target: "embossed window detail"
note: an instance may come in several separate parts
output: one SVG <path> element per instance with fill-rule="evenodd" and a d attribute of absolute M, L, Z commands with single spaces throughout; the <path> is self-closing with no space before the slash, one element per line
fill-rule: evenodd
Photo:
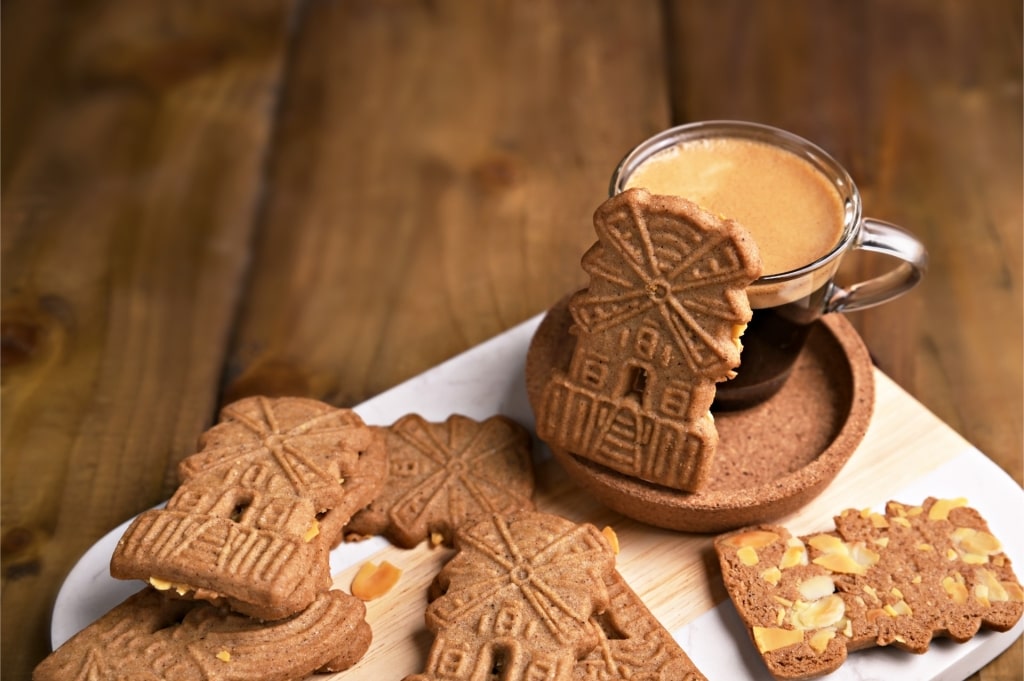
<path fill-rule="evenodd" d="M 254 499 L 252 494 L 247 492 L 240 491 L 235 494 L 228 517 L 234 522 L 241 522 L 246 511 L 252 504 Z"/>
<path fill-rule="evenodd" d="M 497 613 L 493 627 L 494 633 L 500 635 L 517 635 L 520 623 L 520 619 L 518 611 L 513 607 L 505 607 Z"/>
<path fill-rule="evenodd" d="M 667 416 L 672 417 L 685 417 L 689 407 L 690 399 L 690 394 L 688 389 L 683 384 L 675 383 L 666 387 L 662 395 L 662 399 L 660 407 L 661 412 Z"/>
<path fill-rule="evenodd" d="M 465 650 L 456 648 L 451 648 L 442 652 L 440 659 L 438 663 L 437 671 L 442 677 L 461 678 L 466 669 L 467 654 Z"/>
<path fill-rule="evenodd" d="M 645 325 L 638 330 L 636 337 L 634 346 L 636 355 L 644 359 L 652 359 L 659 345 L 660 337 L 656 329 L 650 326 Z"/>
<path fill-rule="evenodd" d="M 638 397 L 641 401 L 646 390 L 648 381 L 648 373 L 643 367 L 635 366 L 631 370 L 630 392 Z"/>
<path fill-rule="evenodd" d="M 599 388 L 604 385 L 607 374 L 607 365 L 601 358 L 592 355 L 585 358 L 581 368 L 581 382 L 586 385 Z"/>
<path fill-rule="evenodd" d="M 636 400 L 641 406 L 646 406 L 654 378 L 646 366 L 636 363 L 631 363 L 622 368 L 624 373 L 620 385 L 620 393 L 624 398 Z"/>
<path fill-rule="evenodd" d="M 493 646 L 491 650 L 491 667 L 489 675 L 486 677 L 486 681 L 504 681 L 507 677 L 507 673 L 509 669 L 511 660 L 511 652 L 507 646 L 498 644 Z"/>
<path fill-rule="evenodd" d="M 416 460 L 408 459 L 407 460 L 393 461 L 391 467 L 391 474 L 398 476 L 415 476 L 419 474 L 420 470 L 419 464 Z"/>

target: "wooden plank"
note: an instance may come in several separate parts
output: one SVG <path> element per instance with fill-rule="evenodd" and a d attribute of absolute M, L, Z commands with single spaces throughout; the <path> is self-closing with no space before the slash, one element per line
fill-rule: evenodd
<path fill-rule="evenodd" d="M 342 404 L 355 404 L 537 313 L 584 282 L 578 259 L 594 240 L 591 214 L 603 200 L 613 167 L 631 146 L 668 122 L 657 2 L 446 2 L 310 3 L 302 20 L 284 100 L 261 239 L 229 369 L 227 395 L 291 392 Z"/>
<path fill-rule="evenodd" d="M 114 0 L 37 8 L 31 3 L 5 5 L 3 76 L 26 94 L 4 99 L 3 337 L 3 676 L 28 679 L 32 667 L 48 650 L 49 611 L 58 585 L 79 554 L 103 532 L 172 492 L 177 461 L 193 450 L 196 435 L 210 422 L 216 406 L 222 364 L 244 273 L 290 13 L 290 2 L 185 3 L 168 6 Z M 37 81 L 32 69 L 46 63 Z"/>
<path fill-rule="evenodd" d="M 802 0 L 762 3 L 715 1 L 670 3 L 669 30 L 673 85 L 672 100 L 676 121 L 715 118 L 753 119 L 792 130 L 822 145 L 847 166 L 863 193 L 867 215 L 903 225 L 926 241 L 932 264 L 923 284 L 906 297 L 875 309 L 850 315 L 880 368 L 1005 469 L 1019 484 L 1023 478 L 1021 414 L 1024 409 L 1022 334 L 1022 187 L 1021 5 L 1010 0 L 980 3 L 886 2 L 824 3 Z M 986 679 L 1019 678 L 1023 645 L 1019 643 L 984 673 Z M 879 258 L 856 258 L 844 265 L 844 281 L 854 281 L 881 270 Z"/>

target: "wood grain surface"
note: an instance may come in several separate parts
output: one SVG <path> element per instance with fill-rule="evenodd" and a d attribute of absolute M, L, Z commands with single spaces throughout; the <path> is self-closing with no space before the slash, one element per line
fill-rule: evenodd
<path fill-rule="evenodd" d="M 2 672 L 23 679 L 48 650 L 49 610 L 64 576 L 86 548 L 119 522 L 171 494 L 176 467 L 226 400 L 253 393 L 300 394 L 352 406 L 541 311 L 584 280 L 578 258 L 594 239 L 591 220 L 615 163 L 632 145 L 672 123 L 736 117 L 777 125 L 814 140 L 848 167 L 863 192 L 867 214 L 903 225 L 926 242 L 932 261 L 925 283 L 897 302 L 850 315 L 883 372 L 1022 482 L 1022 12 L 1020 2 L 746 0 L 644 1 L 279 0 L 155 3 L 127 0 L 11 0 L 2 6 L 2 185 Z M 1020 679 L 1021 641 L 976 676 L 987 681 Z M 844 277 L 863 277 L 880 266 L 872 257 L 847 263 Z"/>

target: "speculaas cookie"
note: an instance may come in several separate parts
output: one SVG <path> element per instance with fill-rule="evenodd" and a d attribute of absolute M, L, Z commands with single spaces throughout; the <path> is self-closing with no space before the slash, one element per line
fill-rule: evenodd
<path fill-rule="evenodd" d="M 144 580 L 181 596 L 227 603 L 234 611 L 266 619 L 282 618 L 302 610 L 332 585 L 327 552 L 338 540 L 345 520 L 374 496 L 386 469 L 385 453 L 374 433 L 354 412 L 309 399 L 249 397 L 223 407 L 220 421 L 200 438 L 200 451 L 181 462 L 182 483 L 165 508 L 146 511 L 136 518 L 123 535 L 112 556 L 110 568 L 114 578 Z"/>
<path fill-rule="evenodd" d="M 573 296 L 569 304 L 577 341 L 568 373 L 557 371 L 546 383 L 537 416 L 537 433 L 542 440 L 627 475 L 681 490 L 697 491 L 707 479 L 718 436 L 709 410 L 715 396 L 715 383 L 732 377 L 740 361 L 739 336 L 752 316 L 745 288 L 759 276 L 761 265 L 755 243 L 737 222 L 715 216 L 680 197 L 652 195 L 641 189 L 632 189 L 606 200 L 595 213 L 594 222 L 598 240 L 582 258 L 582 266 L 589 276 L 588 287 Z"/>
<path fill-rule="evenodd" d="M 386 431 L 382 428 L 371 426 L 372 439 L 369 445 L 354 461 L 347 459 L 342 467 L 341 479 L 346 494 L 340 503 L 318 516 L 319 536 L 330 549 L 338 546 L 344 539 L 344 531 L 351 519 L 361 510 L 367 507 L 379 494 L 387 480 L 389 462 L 386 443 Z"/>
<path fill-rule="evenodd" d="M 317 671 L 342 671 L 358 661 L 368 649 L 372 634 L 365 620 L 365 606 L 357 599 L 337 590 L 322 592 L 302 613 L 274 622 L 261 622 L 204 602 L 168 598 L 150 587 L 133 595 L 67 641 L 36 667 L 32 681 L 65 681 L 69 679 L 215 681 L 245 679 L 249 681 L 289 681 L 303 678 Z"/>
<path fill-rule="evenodd" d="M 607 612 L 591 617 L 599 626 L 601 635 L 598 645 L 584 658 L 576 663 L 573 681 L 627 681 L 641 679 L 645 681 L 707 681 L 705 677 L 669 633 L 654 616 L 639 597 L 629 586 L 617 570 L 606 578 L 606 585 L 611 600 Z"/>
<path fill-rule="evenodd" d="M 442 423 L 433 423 L 411 413 L 385 429 L 389 464 L 388 482 L 369 506 L 355 515 L 344 531 L 354 536 L 383 534 L 400 547 L 411 548 L 432 535 L 450 546 L 455 529 L 469 518 L 479 514 L 532 509 L 533 477 L 530 436 L 526 429 L 504 416 L 494 416 L 480 422 L 455 413 Z"/>
<path fill-rule="evenodd" d="M 1013 627 L 1024 612 L 1024 593 L 1008 559 L 982 517 L 962 499 L 928 499 L 918 507 L 889 502 L 884 514 L 849 509 L 835 518 L 836 531 L 793 537 L 784 527 L 763 525 L 719 536 L 715 542 L 726 588 L 768 669 L 778 679 L 808 679 L 834 671 L 845 661 L 848 652 L 871 646 L 893 646 L 916 653 L 926 652 L 934 635 L 964 643 L 984 627 L 1003 632 Z"/>
<path fill-rule="evenodd" d="M 597 646 L 603 635 L 591 616 L 605 611 L 611 602 L 606 584 L 614 569 L 614 555 L 606 537 L 591 524 L 577 524 L 554 515 L 535 512 L 522 512 L 506 516 L 495 514 L 461 527 L 456 534 L 457 553 L 442 569 L 435 580 L 440 594 L 427 608 L 426 625 L 435 635 L 424 673 L 407 676 L 405 681 L 459 681 L 491 677 L 515 681 L 534 679 L 569 681 L 573 678 L 577 662 Z"/>

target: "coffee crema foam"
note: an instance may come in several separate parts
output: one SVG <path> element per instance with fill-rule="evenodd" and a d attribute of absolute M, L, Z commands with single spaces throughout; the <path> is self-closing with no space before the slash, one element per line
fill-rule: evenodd
<path fill-rule="evenodd" d="M 839 243 L 844 228 L 845 210 L 843 200 L 830 178 L 805 159 L 779 147 L 749 139 L 725 136 L 682 141 L 647 158 L 626 179 L 625 188 L 641 187 L 654 194 L 665 194 L 683 197 L 720 216 L 739 222 L 753 237 L 761 255 L 764 275 L 777 274 L 799 269 L 825 256 Z M 776 283 L 755 283 L 748 291 L 752 308 L 768 307 L 798 299 L 825 284 L 834 272 L 834 264 L 795 280 Z"/>

